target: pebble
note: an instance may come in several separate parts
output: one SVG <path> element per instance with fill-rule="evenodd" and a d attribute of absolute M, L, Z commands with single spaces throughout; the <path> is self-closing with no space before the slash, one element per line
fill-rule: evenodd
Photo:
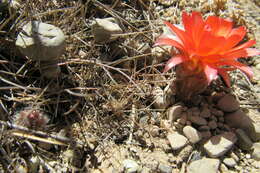
<path fill-rule="evenodd" d="M 218 172 L 219 164 L 220 166 L 220 161 L 218 159 L 204 158 L 199 160 L 198 160 L 191 162 L 191 163 L 187 168 L 187 173 L 204 173 L 202 172 L 211 173 L 216 173 Z"/>
<path fill-rule="evenodd" d="M 206 107 L 204 107 L 201 112 L 200 115 L 201 117 L 206 118 L 210 117 L 211 115 L 211 114 L 210 110 Z"/>
<path fill-rule="evenodd" d="M 228 126 L 234 128 L 238 128 L 243 129 L 246 133 L 251 139 L 253 141 L 258 141 L 260 138 L 260 123 L 256 123 L 245 113 L 240 109 L 235 112 L 231 113 L 225 115 L 225 121 Z"/>
<path fill-rule="evenodd" d="M 240 149 L 245 150 L 251 150 L 252 146 L 253 146 L 253 142 L 251 140 L 247 135 L 242 129 L 236 129 L 236 132 L 235 130 L 238 140 L 237 145 L 238 145 Z"/>
<path fill-rule="evenodd" d="M 202 137 L 199 131 L 198 131 L 194 128 L 191 126 L 185 126 L 183 129 L 183 131 L 184 135 L 188 138 L 190 142 L 194 144 L 200 141 Z"/>
<path fill-rule="evenodd" d="M 192 107 L 194 108 L 190 108 L 190 112 L 191 111 L 193 116 L 199 116 L 200 115 L 200 111 L 198 107 Z"/>
<path fill-rule="evenodd" d="M 207 123 L 206 119 L 202 118 L 204 117 L 196 116 L 188 116 L 188 119 L 193 123 L 199 125 L 207 125 Z"/>
<path fill-rule="evenodd" d="M 209 131 L 210 129 L 210 127 L 206 125 L 202 126 L 200 126 L 199 129 L 201 131 Z"/>
<path fill-rule="evenodd" d="M 43 23 L 39 21 L 28 22 L 22 29 L 23 31 L 19 33 L 15 44 L 18 46 L 21 51 L 22 54 L 33 60 L 44 61 L 49 61 L 55 59 L 56 59 L 61 56 L 65 49 L 65 36 L 62 31 L 62 30 L 57 27 L 56 26 L 45 23 Z"/>
<path fill-rule="evenodd" d="M 212 135 L 210 131 L 202 131 L 200 132 L 202 137 L 202 138 L 207 139 L 211 137 Z"/>
<path fill-rule="evenodd" d="M 219 100 L 217 104 L 218 108 L 225 112 L 233 112 L 239 109 L 239 103 L 234 96 L 233 96 L 229 94 L 226 95 Z"/>
<path fill-rule="evenodd" d="M 182 114 L 179 120 L 179 123 L 183 125 L 185 125 L 187 121 L 187 114 L 185 113 L 186 114 Z"/>
<path fill-rule="evenodd" d="M 114 35 L 115 34 L 122 34 L 123 32 L 119 25 L 117 23 L 115 19 L 111 17 L 108 18 L 100 19 L 99 18 L 95 19 L 95 23 L 92 26 L 92 32 L 94 36 L 94 38 L 97 43 L 107 43 L 115 40 L 119 37 Z"/>
<path fill-rule="evenodd" d="M 188 143 L 188 139 L 184 136 L 179 134 L 176 132 L 169 132 L 168 136 L 167 134 L 167 139 L 169 140 L 171 147 L 173 150 L 177 150 L 183 147 Z"/>
<path fill-rule="evenodd" d="M 237 162 L 239 162 L 240 159 L 239 158 L 234 152 L 232 152 L 230 153 L 230 157 L 231 157 Z"/>
<path fill-rule="evenodd" d="M 232 158 L 224 158 L 223 163 L 228 167 L 233 168 L 237 165 L 236 161 Z"/>
<path fill-rule="evenodd" d="M 123 166 L 126 173 L 136 173 L 140 168 L 138 164 L 137 165 L 136 161 L 128 159 L 127 159 L 123 161 Z"/>
<path fill-rule="evenodd" d="M 231 132 L 225 132 L 223 134 L 211 137 L 203 146 L 203 147 L 207 153 L 210 157 L 214 158 L 222 156 L 234 145 L 237 140 L 237 138 L 235 134 Z"/>
<path fill-rule="evenodd" d="M 210 110 L 212 114 L 216 116 L 221 117 L 224 115 L 224 112 L 215 108 L 211 108 L 211 110 Z"/>
<path fill-rule="evenodd" d="M 217 118 L 219 122 L 223 122 L 222 123 L 224 122 L 224 117 L 220 116 L 222 117 L 219 117 Z"/>
<path fill-rule="evenodd" d="M 229 171 L 225 164 L 221 164 L 220 167 L 220 169 L 221 173 L 225 173 Z"/>
<path fill-rule="evenodd" d="M 260 161 L 260 142 L 256 143 L 254 143 L 253 146 L 252 158 L 254 158 L 256 160 Z"/>
<path fill-rule="evenodd" d="M 167 115 L 168 119 L 172 122 L 178 119 L 179 118 L 183 117 L 184 116 L 188 117 L 187 116 L 187 115 L 188 114 L 183 112 L 183 107 L 180 105 L 174 105 L 167 109 Z"/>
<path fill-rule="evenodd" d="M 160 172 L 161 173 L 172 173 L 173 168 L 171 166 L 163 164 L 159 164 L 158 169 Z"/>
<path fill-rule="evenodd" d="M 216 129 L 217 128 L 217 124 L 216 121 L 212 120 L 209 122 L 208 123 L 208 127 L 209 125 L 210 129 Z"/>

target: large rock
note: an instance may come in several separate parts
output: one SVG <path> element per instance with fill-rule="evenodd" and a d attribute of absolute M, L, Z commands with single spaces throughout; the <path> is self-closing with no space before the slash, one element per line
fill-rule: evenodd
<path fill-rule="evenodd" d="M 181 149 L 183 147 L 188 143 L 188 139 L 184 136 L 177 133 L 178 132 L 172 132 L 174 133 L 169 133 L 167 136 L 167 138 L 169 141 L 172 149 L 175 150 Z"/>
<path fill-rule="evenodd" d="M 216 158 L 222 156 L 234 145 L 237 140 L 237 138 L 235 134 L 231 132 L 225 132 L 223 134 L 211 137 L 203 146 L 205 150 L 210 157 Z"/>
<path fill-rule="evenodd" d="M 218 107 L 218 108 L 225 112 L 233 112 L 239 109 L 239 103 L 235 98 L 235 97 L 229 94 L 224 96 L 218 101 L 217 105 Z"/>
<path fill-rule="evenodd" d="M 107 43 L 117 39 L 119 37 L 114 34 L 122 34 L 123 32 L 120 26 L 119 26 L 114 18 L 109 18 L 99 19 L 97 18 L 92 26 L 92 32 L 94 36 L 95 41 L 98 43 Z"/>
<path fill-rule="evenodd" d="M 187 173 L 216 173 L 218 172 L 219 164 L 220 166 L 220 161 L 218 159 L 204 158 L 199 160 L 198 160 L 191 162 L 192 163 L 188 166 L 187 171 Z"/>
<path fill-rule="evenodd" d="M 44 61 L 52 61 L 56 59 L 61 56 L 65 49 L 65 37 L 63 33 L 59 28 L 49 24 L 44 23 L 37 21 L 33 21 L 28 23 L 22 28 L 22 32 L 19 33 L 16 42 L 16 46 L 18 46 L 21 51 L 22 54 L 33 60 Z"/>
<path fill-rule="evenodd" d="M 236 111 L 237 112 L 227 114 L 224 116 L 226 124 L 230 126 L 230 127 L 243 129 L 246 133 L 251 139 L 252 141 L 256 141 L 260 140 L 260 123 L 256 123 L 240 109 Z"/>

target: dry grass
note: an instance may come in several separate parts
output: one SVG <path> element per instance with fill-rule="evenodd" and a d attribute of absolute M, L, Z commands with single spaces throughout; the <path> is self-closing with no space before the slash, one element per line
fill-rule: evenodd
<path fill-rule="evenodd" d="M 147 115 L 151 118 L 152 114 L 160 111 L 152 108 L 151 89 L 155 86 L 165 87 L 174 74 L 162 74 L 162 60 L 157 60 L 151 50 L 154 40 L 162 31 L 162 17 L 176 23 L 180 23 L 180 13 L 182 9 L 199 9 L 195 2 L 186 4 L 182 1 L 172 4 L 177 7 L 170 17 L 155 10 L 158 2 L 139 0 L 128 1 L 112 0 L 84 0 L 80 1 L 58 0 L 54 1 L 42 0 L 28 0 L 16 11 L 12 9 L 1 11 L 0 36 L 0 85 L 0 98 L 1 112 L 0 117 L 1 121 L 0 164 L 4 171 L 11 169 L 10 165 L 24 165 L 32 170 L 28 160 L 35 156 L 39 157 L 43 170 L 56 171 L 57 166 L 50 165 L 50 161 L 54 161 L 61 165 L 64 169 L 67 156 L 63 157 L 64 151 L 71 149 L 75 152 L 81 154 L 78 159 L 70 158 L 67 171 L 77 170 L 86 171 L 99 166 L 94 153 L 101 152 L 108 141 L 112 141 L 118 144 L 133 142 L 132 138 L 134 133 L 142 130 L 149 134 L 149 130 L 140 128 L 139 120 L 143 115 Z M 41 77 L 37 62 L 33 62 L 20 54 L 14 44 L 17 35 L 24 23 L 31 20 L 41 21 L 60 27 L 66 36 L 66 50 L 59 62 L 62 73 L 57 79 L 47 80 Z M 108 44 L 95 44 L 91 30 L 91 25 L 96 18 L 104 18 L 113 17 L 119 21 L 124 31 L 117 40 Z M 7 123 L 12 122 L 14 114 L 28 106 L 37 109 L 44 110 L 50 117 L 49 126 L 43 131 L 35 131 Z M 202 4 L 201 10 L 205 15 L 215 13 L 221 15 L 225 7 L 224 1 L 216 1 L 215 6 Z M 55 143 L 50 148 L 42 147 L 43 143 Z M 25 163 L 16 163 L 18 158 L 24 159 Z M 142 141 L 142 136 L 135 135 L 137 140 Z M 143 147 L 152 147 L 144 143 Z M 66 136 L 60 135 L 62 131 Z"/>

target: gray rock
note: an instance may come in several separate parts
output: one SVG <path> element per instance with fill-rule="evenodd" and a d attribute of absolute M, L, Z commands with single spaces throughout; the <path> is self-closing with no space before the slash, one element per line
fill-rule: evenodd
<path fill-rule="evenodd" d="M 238 140 L 237 145 L 238 145 L 240 149 L 245 150 L 251 150 L 252 146 L 253 146 L 253 142 L 251 140 L 247 135 L 242 129 L 236 129 L 236 133 Z"/>
<path fill-rule="evenodd" d="M 194 144 L 200 141 L 202 137 L 199 131 L 198 131 L 194 128 L 190 126 L 185 126 L 183 129 L 183 131 L 184 135 L 188 138 L 190 142 Z"/>
<path fill-rule="evenodd" d="M 203 146 L 203 147 L 209 156 L 214 158 L 222 156 L 234 145 L 237 140 L 237 138 L 235 134 L 231 132 L 225 132 L 223 134 L 211 137 Z"/>
<path fill-rule="evenodd" d="M 204 159 L 197 160 L 192 162 L 187 168 L 187 173 L 204 173 L 202 172 L 209 173 L 216 173 L 218 172 L 219 164 L 220 166 L 220 161 L 218 159 L 202 158 Z"/>
<path fill-rule="evenodd" d="M 176 132 L 171 132 L 173 133 L 169 133 L 167 136 L 167 140 L 168 139 L 173 150 L 177 150 L 182 148 L 183 147 L 188 143 L 188 139 L 184 136 L 179 134 Z"/>
<path fill-rule="evenodd" d="M 206 119 L 202 118 L 204 117 L 196 116 L 188 116 L 188 119 L 193 123 L 199 125 L 207 125 L 207 123 Z"/>
<path fill-rule="evenodd" d="M 206 118 L 210 117 L 211 115 L 211 114 L 210 110 L 206 107 L 204 107 L 201 112 L 200 115 L 201 117 Z"/>
<path fill-rule="evenodd" d="M 18 46 L 21 51 L 22 54 L 33 60 L 44 61 L 51 61 L 55 60 L 59 57 L 61 56 L 65 49 L 65 37 L 63 33 L 59 28 L 49 24 L 43 23 L 38 21 L 34 21 L 26 24 L 22 29 L 23 31 L 19 33 L 16 42 L 16 46 Z"/>
<path fill-rule="evenodd" d="M 256 141 L 260 140 L 260 123 L 256 123 L 240 109 L 235 112 L 231 113 L 225 115 L 225 120 L 226 124 L 230 127 L 243 129 L 246 133 L 251 139 L 252 141 Z"/>
<path fill-rule="evenodd" d="M 122 34 L 123 32 L 120 26 L 119 26 L 114 18 L 105 18 L 103 19 L 96 19 L 94 24 L 92 26 L 92 32 L 94 36 L 95 41 L 98 43 L 107 43 L 115 40 L 119 37 L 114 34 Z"/>
<path fill-rule="evenodd" d="M 123 161 L 123 166 L 126 173 L 134 173 L 138 172 L 138 171 L 140 168 L 138 164 L 137 165 L 136 161 L 128 159 L 127 159 Z"/>
<path fill-rule="evenodd" d="M 169 107 L 167 110 L 167 115 L 168 119 L 172 122 L 183 116 L 187 117 L 187 113 L 185 112 L 183 112 L 183 107 L 180 105 L 176 105 Z"/>
<path fill-rule="evenodd" d="M 223 163 L 228 167 L 233 168 L 237 165 L 236 161 L 232 158 L 224 158 Z"/>
<path fill-rule="evenodd" d="M 256 143 L 253 144 L 253 149 L 252 158 L 256 160 L 260 161 L 260 142 Z"/>
<path fill-rule="evenodd" d="M 213 120 L 209 122 L 208 125 L 211 129 L 216 129 L 217 128 L 217 124 L 216 121 Z"/>
<path fill-rule="evenodd" d="M 161 173 L 172 173 L 173 168 L 171 166 L 163 164 L 159 164 L 158 169 L 160 172 Z"/>
<path fill-rule="evenodd" d="M 233 96 L 229 94 L 226 95 L 219 100 L 217 104 L 218 108 L 225 112 L 233 112 L 239 109 L 239 103 L 234 96 Z"/>

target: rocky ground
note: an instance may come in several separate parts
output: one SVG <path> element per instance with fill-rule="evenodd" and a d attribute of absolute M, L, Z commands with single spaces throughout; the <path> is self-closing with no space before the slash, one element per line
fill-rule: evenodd
<path fill-rule="evenodd" d="M 0 110 L 0 172 L 72 172 L 115 173 L 119 172 L 132 173 L 197 173 L 206 172 L 210 173 L 227 172 L 255 173 L 260 172 L 260 59 L 259 55 L 242 61 L 254 70 L 254 77 L 251 81 L 238 71 L 230 72 L 232 87 L 228 89 L 220 78 L 212 83 L 205 92 L 191 99 L 189 103 L 180 102 L 168 87 L 175 78 L 175 72 L 162 73 L 165 62 L 170 56 L 168 47 L 153 47 L 154 41 L 164 30 L 163 20 L 180 24 L 182 11 L 200 11 L 204 17 L 215 15 L 232 19 L 237 26 L 243 25 L 247 27 L 248 33 L 245 40 L 257 39 L 255 47 L 260 48 L 260 3 L 256 0 L 155 0 L 151 1 L 139 0 L 105 0 L 65 1 L 29 0 L 23 3 L 17 0 L 1 1 L 0 8 Z M 34 40 L 42 40 L 40 44 Z"/>

